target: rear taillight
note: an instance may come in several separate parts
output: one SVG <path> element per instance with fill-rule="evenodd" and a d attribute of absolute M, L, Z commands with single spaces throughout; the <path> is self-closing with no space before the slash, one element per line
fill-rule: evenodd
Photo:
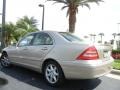
<path fill-rule="evenodd" d="M 77 60 L 95 60 L 99 58 L 98 53 L 95 47 L 93 46 L 92 46 L 87 49 L 81 54 L 75 59 Z"/>

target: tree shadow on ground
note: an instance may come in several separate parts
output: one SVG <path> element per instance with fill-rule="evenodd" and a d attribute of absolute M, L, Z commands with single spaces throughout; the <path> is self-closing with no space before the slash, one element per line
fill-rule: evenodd
<path fill-rule="evenodd" d="M 1 71 L 6 74 L 13 78 L 23 82 L 25 83 L 33 86 L 43 90 L 92 90 L 96 88 L 101 82 L 101 81 L 100 79 L 84 80 L 65 80 L 65 82 L 62 86 L 55 88 L 57 87 L 51 87 L 45 83 L 45 81 L 42 75 L 36 72 L 32 71 L 28 69 L 17 66 L 14 66 L 10 68 L 1 68 L 0 72 Z"/>

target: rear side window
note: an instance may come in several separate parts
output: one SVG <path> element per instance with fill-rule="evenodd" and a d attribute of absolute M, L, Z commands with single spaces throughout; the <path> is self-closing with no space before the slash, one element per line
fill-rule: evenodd
<path fill-rule="evenodd" d="M 46 33 L 39 33 L 37 34 L 36 35 L 36 36 L 33 41 L 33 45 L 53 45 L 53 41 L 51 37 Z"/>
<path fill-rule="evenodd" d="M 82 42 L 83 40 L 76 36 L 69 33 L 64 32 L 60 32 L 61 37 L 62 36 L 67 40 L 71 42 Z"/>

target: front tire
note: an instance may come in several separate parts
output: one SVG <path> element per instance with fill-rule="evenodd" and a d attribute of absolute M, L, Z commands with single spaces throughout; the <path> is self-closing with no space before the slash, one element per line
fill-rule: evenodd
<path fill-rule="evenodd" d="M 60 65 L 53 61 L 51 61 L 47 63 L 44 68 L 44 76 L 47 83 L 52 86 L 58 86 L 62 84 L 64 80 L 64 75 L 62 70 L 60 66 Z"/>
<path fill-rule="evenodd" d="M 1 66 L 6 68 L 10 66 L 11 65 L 10 62 L 9 58 L 7 54 L 8 53 L 2 53 L 0 60 Z"/>

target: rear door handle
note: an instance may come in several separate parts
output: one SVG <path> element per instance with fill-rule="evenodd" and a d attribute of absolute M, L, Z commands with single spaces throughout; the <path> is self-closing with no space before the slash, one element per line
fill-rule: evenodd
<path fill-rule="evenodd" d="M 49 50 L 47 49 L 49 48 L 45 47 L 40 50 Z"/>

